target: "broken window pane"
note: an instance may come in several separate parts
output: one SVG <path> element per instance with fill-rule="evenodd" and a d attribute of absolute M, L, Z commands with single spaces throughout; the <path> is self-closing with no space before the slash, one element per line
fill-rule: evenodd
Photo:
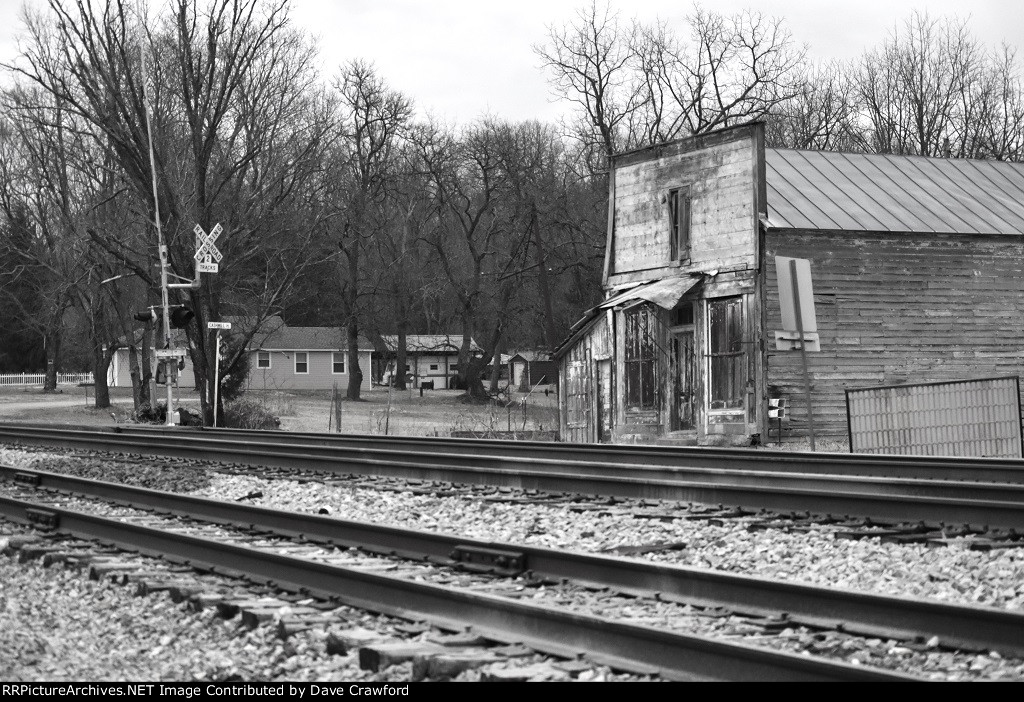
<path fill-rule="evenodd" d="M 626 410 L 655 410 L 658 405 L 658 374 L 657 370 L 655 312 L 650 305 L 643 305 L 625 312 L 625 347 L 624 370 L 626 390 Z"/>
<path fill-rule="evenodd" d="M 742 298 L 736 297 L 708 301 L 710 348 L 710 409 L 740 409 L 744 407 L 746 378 L 745 373 L 746 360 L 742 340 Z"/>

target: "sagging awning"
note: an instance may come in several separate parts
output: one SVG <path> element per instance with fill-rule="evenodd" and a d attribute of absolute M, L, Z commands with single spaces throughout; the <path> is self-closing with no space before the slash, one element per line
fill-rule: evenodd
<path fill-rule="evenodd" d="M 684 276 L 664 279 L 641 285 L 619 294 L 599 304 L 597 309 L 607 309 L 618 305 L 636 300 L 646 300 L 668 310 L 675 308 L 683 297 L 702 282 L 702 276 Z"/>

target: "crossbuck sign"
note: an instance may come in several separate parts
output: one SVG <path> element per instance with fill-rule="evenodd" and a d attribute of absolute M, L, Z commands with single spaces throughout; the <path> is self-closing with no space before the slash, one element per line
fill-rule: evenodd
<path fill-rule="evenodd" d="M 223 256 L 215 246 L 215 241 L 223 230 L 219 222 L 207 235 L 198 223 L 194 229 L 196 237 L 196 252 L 194 257 L 197 262 L 197 270 L 202 273 L 217 273 L 219 268 L 218 264 L 222 260 Z"/>

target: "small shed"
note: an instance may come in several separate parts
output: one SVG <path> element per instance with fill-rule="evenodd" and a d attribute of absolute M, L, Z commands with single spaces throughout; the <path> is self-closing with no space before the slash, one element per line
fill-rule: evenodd
<path fill-rule="evenodd" d="M 509 377 L 512 388 L 521 391 L 526 391 L 538 385 L 548 385 L 557 384 L 558 378 L 558 363 L 553 359 L 550 351 L 538 350 L 523 350 L 511 354 L 508 361 Z"/>
<path fill-rule="evenodd" d="M 463 334 L 411 334 L 406 336 L 406 364 L 405 371 L 411 379 L 413 386 L 417 388 L 426 386 L 435 389 L 451 389 L 454 385 L 454 378 L 458 372 L 458 355 L 463 343 Z M 397 357 L 398 335 L 382 335 L 381 339 L 384 346 L 380 365 L 382 382 L 390 382 L 391 375 L 394 371 Z M 474 340 L 470 339 L 470 349 L 473 355 L 481 354 L 482 350 Z"/>

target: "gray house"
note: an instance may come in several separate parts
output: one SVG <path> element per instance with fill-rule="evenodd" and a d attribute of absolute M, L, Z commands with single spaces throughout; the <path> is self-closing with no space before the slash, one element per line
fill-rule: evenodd
<path fill-rule="evenodd" d="M 247 387 L 254 390 L 297 389 L 331 389 L 336 383 L 339 388 L 347 387 L 349 380 L 347 333 L 343 327 L 289 327 L 277 316 L 265 320 L 260 331 L 253 336 L 248 348 L 250 367 Z M 127 348 L 121 348 L 116 351 L 108 372 L 108 384 L 113 387 L 131 386 Z M 363 376 L 361 388 L 367 391 L 371 386 L 371 359 L 374 347 L 360 336 L 359 345 L 359 363 Z M 195 387 L 191 359 L 186 355 L 184 369 L 179 372 L 178 383 L 180 387 Z M 178 348 L 187 348 L 188 344 L 183 330 L 172 330 L 172 343 Z M 237 326 L 242 322 L 236 318 L 233 322 Z"/>

